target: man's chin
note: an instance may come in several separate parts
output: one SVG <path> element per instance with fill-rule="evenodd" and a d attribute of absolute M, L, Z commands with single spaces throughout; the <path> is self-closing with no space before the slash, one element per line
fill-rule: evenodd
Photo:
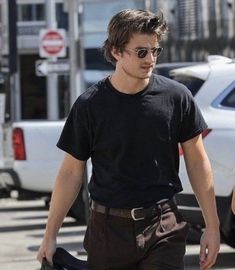
<path fill-rule="evenodd" d="M 148 73 L 144 75 L 143 74 L 143 79 L 149 79 L 151 77 L 152 73 L 153 72 L 150 72 Z"/>

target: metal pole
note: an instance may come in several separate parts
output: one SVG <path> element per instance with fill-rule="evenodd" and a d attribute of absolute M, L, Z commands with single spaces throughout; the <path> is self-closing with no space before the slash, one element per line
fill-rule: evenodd
<path fill-rule="evenodd" d="M 10 88 L 11 94 L 11 120 L 19 120 L 21 116 L 20 97 L 20 95 L 18 85 L 19 80 L 18 79 L 18 66 L 17 37 L 17 23 L 16 25 L 17 5 L 16 0 L 12 0 L 11 2 L 8 2 L 8 6 L 6 7 L 8 10 L 8 49 L 9 71 Z"/>
<path fill-rule="evenodd" d="M 58 120 L 59 116 L 58 103 L 58 78 L 57 74 L 48 74 L 47 79 L 47 112 L 48 120 Z M 46 14 L 47 28 L 49 28 L 53 29 L 57 28 L 56 13 L 55 0 L 45 0 L 46 8 Z M 49 58 L 50 61 L 56 61 L 56 57 L 51 57 L 53 58 Z"/>
<path fill-rule="evenodd" d="M 70 70 L 70 108 L 78 96 L 79 95 L 82 93 L 81 84 L 82 79 L 80 69 L 79 71 L 78 60 L 79 56 L 78 47 L 79 35 L 78 16 L 79 4 L 79 0 L 69 0 L 68 2 L 67 0 L 67 5 L 69 21 L 69 48 Z"/>
<path fill-rule="evenodd" d="M 147 10 L 151 10 L 151 0 L 145 0 L 145 9 Z"/>

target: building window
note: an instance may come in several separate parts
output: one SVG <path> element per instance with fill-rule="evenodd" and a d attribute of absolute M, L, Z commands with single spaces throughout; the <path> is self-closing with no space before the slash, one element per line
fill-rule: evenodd
<path fill-rule="evenodd" d="M 45 5 L 43 4 L 19 4 L 18 7 L 18 21 L 44 21 L 45 19 Z"/>
<path fill-rule="evenodd" d="M 45 19 L 45 5 L 43 4 L 36 4 L 35 7 L 35 13 L 36 21 L 44 21 Z"/>
<path fill-rule="evenodd" d="M 58 28 L 63 28 L 67 30 L 68 30 L 68 13 L 66 12 L 64 12 L 63 8 L 63 4 L 61 3 L 57 3 L 56 6 L 56 17 L 57 23 Z"/>
<path fill-rule="evenodd" d="M 178 22 L 179 36 L 181 39 L 185 39 L 194 40 L 198 38 L 199 34 L 200 25 L 199 14 L 198 10 L 199 10 L 200 5 L 199 1 L 193 0 L 179 0 L 177 1 L 178 5 L 177 4 L 178 12 Z"/>

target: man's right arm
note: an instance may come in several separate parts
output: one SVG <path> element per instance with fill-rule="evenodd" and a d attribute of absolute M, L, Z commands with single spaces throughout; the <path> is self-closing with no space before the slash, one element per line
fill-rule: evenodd
<path fill-rule="evenodd" d="M 56 238 L 59 230 L 67 213 L 72 205 L 78 194 L 82 185 L 84 172 L 86 163 L 85 161 L 81 161 L 66 153 L 58 174 L 56 180 L 52 195 L 49 213 L 48 220 L 45 233 L 43 240 L 38 252 L 37 258 L 41 263 L 44 256 L 48 262 L 52 264 L 52 257 L 55 251 L 56 247 Z"/>
<path fill-rule="evenodd" d="M 235 187 L 234 185 L 233 191 L 232 200 L 231 206 L 234 216 L 235 214 Z"/>

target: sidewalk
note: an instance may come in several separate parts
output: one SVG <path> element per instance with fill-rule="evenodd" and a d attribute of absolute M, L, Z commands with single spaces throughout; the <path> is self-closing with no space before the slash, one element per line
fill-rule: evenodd
<path fill-rule="evenodd" d="M 15 269 L 20 270 L 36 270 L 40 269 L 40 264 L 36 259 L 37 251 L 41 242 L 43 235 L 47 218 L 48 211 L 44 208 L 44 201 L 23 201 L 23 202 L 6 199 L 2 199 L 0 202 L 0 255 L 1 253 L 0 260 L 1 269 L 6 270 L 11 270 Z M 63 226 L 60 231 L 58 238 L 58 245 L 59 245 L 67 249 L 72 255 L 77 256 L 77 252 L 80 251 L 81 253 L 80 259 L 85 259 L 84 251 L 82 247 L 83 238 L 84 236 L 85 226 L 77 226 L 73 218 L 66 218 Z"/>

